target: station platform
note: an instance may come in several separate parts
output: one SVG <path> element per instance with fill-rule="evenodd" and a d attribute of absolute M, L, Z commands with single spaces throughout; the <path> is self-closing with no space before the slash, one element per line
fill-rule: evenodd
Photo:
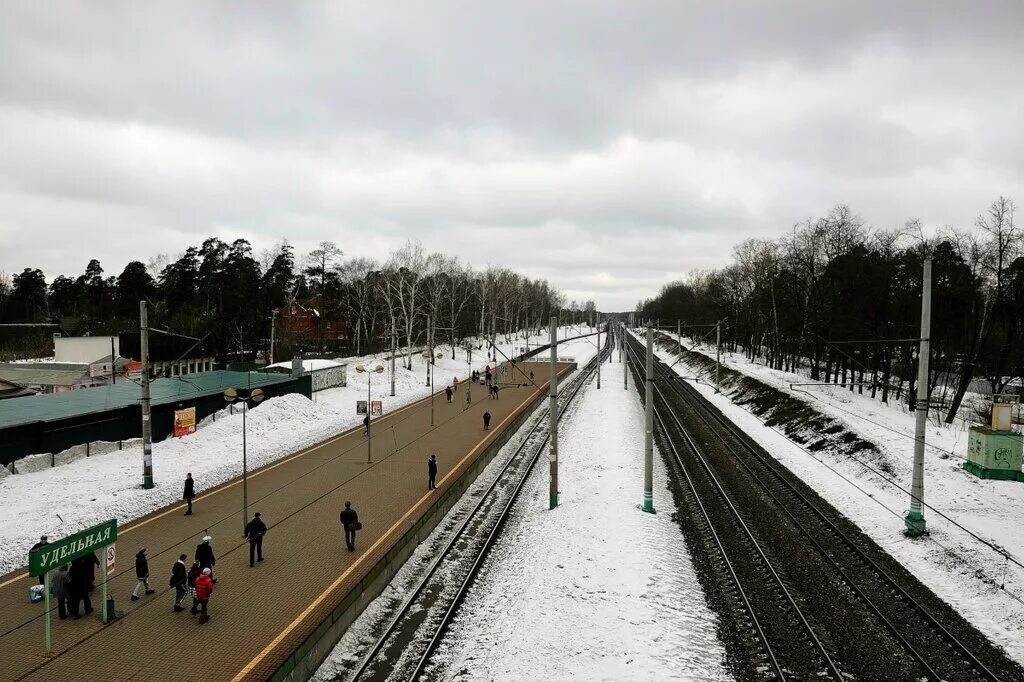
<path fill-rule="evenodd" d="M 118 618 L 107 626 L 100 621 L 99 567 L 92 615 L 76 621 L 52 616 L 53 656 L 45 656 L 43 603 L 30 604 L 26 593 L 33 580 L 22 570 L 0 578 L 0 680 L 255 680 L 286 679 L 301 657 L 322 658 L 328 651 L 310 652 L 313 647 L 330 647 L 322 637 L 345 604 L 352 604 L 365 583 L 430 514 L 437 515 L 437 499 L 457 494 L 466 474 L 481 458 L 507 439 L 520 419 L 546 396 L 549 373 L 547 363 L 520 363 L 500 378 L 499 400 L 490 399 L 484 386 L 472 385 L 472 403 L 466 404 L 467 382 L 461 381 L 452 403 L 447 403 L 438 377 L 432 428 L 429 397 L 373 420 L 371 463 L 367 464 L 367 440 L 359 427 L 248 474 L 249 515 L 258 510 L 269 529 L 264 542 L 265 561 L 249 568 L 247 541 L 243 539 L 241 478 L 200 494 L 192 516 L 184 516 L 182 502 L 118 528 L 116 571 L 107 588 L 116 601 Z M 218 580 L 209 604 L 210 622 L 201 625 L 189 612 L 173 613 L 174 589 L 167 587 L 172 565 L 185 552 L 190 566 L 197 543 L 208 533 L 217 557 L 215 576 Z M 135 584 L 134 555 L 143 546 L 147 548 L 151 587 L 158 592 L 133 603 L 128 599 Z M 355 552 L 347 552 L 338 515 L 348 499 L 362 522 Z M 439 465 L 436 491 L 427 490 L 427 458 L 436 453 Z M 559 363 L 560 379 L 576 369 L 573 363 Z M 491 430 L 483 430 L 483 412 L 491 412 Z"/>

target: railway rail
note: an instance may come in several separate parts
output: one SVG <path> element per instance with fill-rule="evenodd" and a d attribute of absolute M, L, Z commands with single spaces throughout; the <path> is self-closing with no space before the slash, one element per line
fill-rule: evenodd
<path fill-rule="evenodd" d="M 548 439 L 548 409 L 544 409 L 533 421 L 529 432 L 443 546 L 352 673 L 341 677 L 351 680 L 422 679 L 435 651 L 501 531 Z M 559 392 L 558 419 L 562 418 L 580 391 L 593 377 L 598 364 L 610 351 L 607 345 Z"/>
<path fill-rule="evenodd" d="M 656 359 L 653 386 L 657 431 L 679 475 L 678 489 L 692 526 L 708 553 L 721 599 L 727 603 L 736 629 L 741 631 L 734 656 L 748 679 L 797 679 L 818 678 L 970 680 L 1022 679 L 1024 671 L 930 592 L 725 417 L 665 363 Z M 631 335 L 627 348 L 638 386 L 644 378 L 643 345 Z"/>

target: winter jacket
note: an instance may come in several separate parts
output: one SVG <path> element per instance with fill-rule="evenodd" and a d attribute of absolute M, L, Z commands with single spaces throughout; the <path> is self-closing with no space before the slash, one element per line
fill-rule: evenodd
<path fill-rule="evenodd" d="M 194 479 L 186 478 L 184 485 L 183 495 L 182 499 L 186 500 L 190 500 L 195 498 L 194 486 Z"/>
<path fill-rule="evenodd" d="M 187 570 L 184 561 L 179 560 L 174 563 L 172 569 L 172 573 L 169 582 L 169 586 L 173 587 L 179 585 L 187 584 L 188 578 Z"/>
<path fill-rule="evenodd" d="M 90 567 L 86 562 L 86 558 L 80 558 L 72 561 L 70 570 L 71 580 L 71 592 L 81 594 L 87 592 L 90 586 Z"/>
<path fill-rule="evenodd" d="M 188 571 L 187 576 L 187 586 L 190 588 L 194 588 L 197 579 L 200 574 L 201 576 L 201 568 L 197 566 Z"/>
<path fill-rule="evenodd" d="M 201 574 L 197 577 L 195 586 L 196 598 L 204 601 L 210 599 L 214 585 L 210 576 L 206 574 Z"/>
<path fill-rule="evenodd" d="M 141 580 L 148 578 L 149 574 L 148 565 L 148 561 L 145 555 L 145 553 L 140 551 L 136 556 L 135 565 L 137 578 Z"/>
<path fill-rule="evenodd" d="M 437 472 L 437 463 L 436 459 L 428 459 L 428 474 L 431 476 L 436 476 Z"/>
<path fill-rule="evenodd" d="M 344 528 L 347 530 L 351 529 L 353 525 L 358 522 L 358 515 L 354 509 L 349 508 L 344 510 L 340 513 L 340 521 Z"/>
<path fill-rule="evenodd" d="M 244 537 L 248 538 L 250 542 L 254 542 L 267 533 L 267 527 L 261 518 L 255 518 L 246 525 Z"/>
<path fill-rule="evenodd" d="M 198 544 L 194 556 L 201 566 L 211 566 L 215 565 L 215 558 L 212 546 L 205 542 Z"/>
<path fill-rule="evenodd" d="M 53 574 L 51 581 L 52 591 L 55 597 L 59 599 L 66 599 L 70 597 L 72 582 L 72 578 L 71 573 L 67 570 L 62 568 Z"/>

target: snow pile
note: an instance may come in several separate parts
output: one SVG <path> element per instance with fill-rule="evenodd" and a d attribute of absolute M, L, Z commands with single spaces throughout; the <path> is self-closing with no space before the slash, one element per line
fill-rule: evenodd
<path fill-rule="evenodd" d="M 591 381 L 560 433 L 559 463 L 560 507 L 549 511 L 547 464 L 536 467 L 517 507 L 436 655 L 445 679 L 668 679 L 726 680 L 725 652 L 716 635 L 717 618 L 707 605 L 682 534 L 673 519 L 674 500 L 663 483 L 654 487 L 656 515 L 640 512 L 643 475 L 643 411 L 636 393 L 608 383 L 599 392 Z M 661 457 L 655 453 L 655 479 L 664 482 L 667 476 Z M 615 363 L 604 366 L 617 376 L 622 367 Z"/>
<path fill-rule="evenodd" d="M 334 360 L 324 359 L 306 359 L 302 360 L 303 372 L 309 372 L 321 369 L 326 369 L 340 366 L 346 363 L 340 358 Z M 268 369 L 285 369 L 290 371 L 292 366 L 291 361 L 286 361 L 272 364 L 267 366 Z"/>
<path fill-rule="evenodd" d="M 966 448 L 966 431 L 961 427 L 929 422 L 925 458 L 925 502 L 935 509 L 924 509 L 930 535 L 916 540 L 904 537 L 902 516 L 909 505 L 913 447 L 914 414 L 837 386 L 790 387 L 790 383 L 806 383 L 806 377 L 751 363 L 741 355 L 722 353 L 723 394 L 714 393 L 714 360 L 693 351 L 679 359 L 673 343 L 655 351 L 681 375 L 701 377 L 696 388 L 775 457 L 805 481 L 949 604 L 1020 662 L 1024 662 L 1024 570 L 940 515 L 937 510 L 1024 564 L 1024 534 L 1020 530 L 1020 519 L 1024 518 L 1024 483 L 978 479 L 960 467 Z M 814 421 L 850 432 L 847 444 L 830 442 L 827 447 L 814 448 L 818 440 L 805 438 L 807 425 L 789 422 Z M 776 393 L 799 401 L 806 409 L 790 415 L 758 410 L 757 396 Z"/>

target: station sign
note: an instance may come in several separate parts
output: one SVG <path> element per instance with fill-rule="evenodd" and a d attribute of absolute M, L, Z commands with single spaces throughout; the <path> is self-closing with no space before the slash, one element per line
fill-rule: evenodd
<path fill-rule="evenodd" d="M 29 557 L 29 575 L 34 576 L 41 576 L 62 565 L 93 552 L 104 546 L 114 542 L 117 536 L 117 522 L 115 518 L 63 539 L 40 547 L 30 552 Z"/>

